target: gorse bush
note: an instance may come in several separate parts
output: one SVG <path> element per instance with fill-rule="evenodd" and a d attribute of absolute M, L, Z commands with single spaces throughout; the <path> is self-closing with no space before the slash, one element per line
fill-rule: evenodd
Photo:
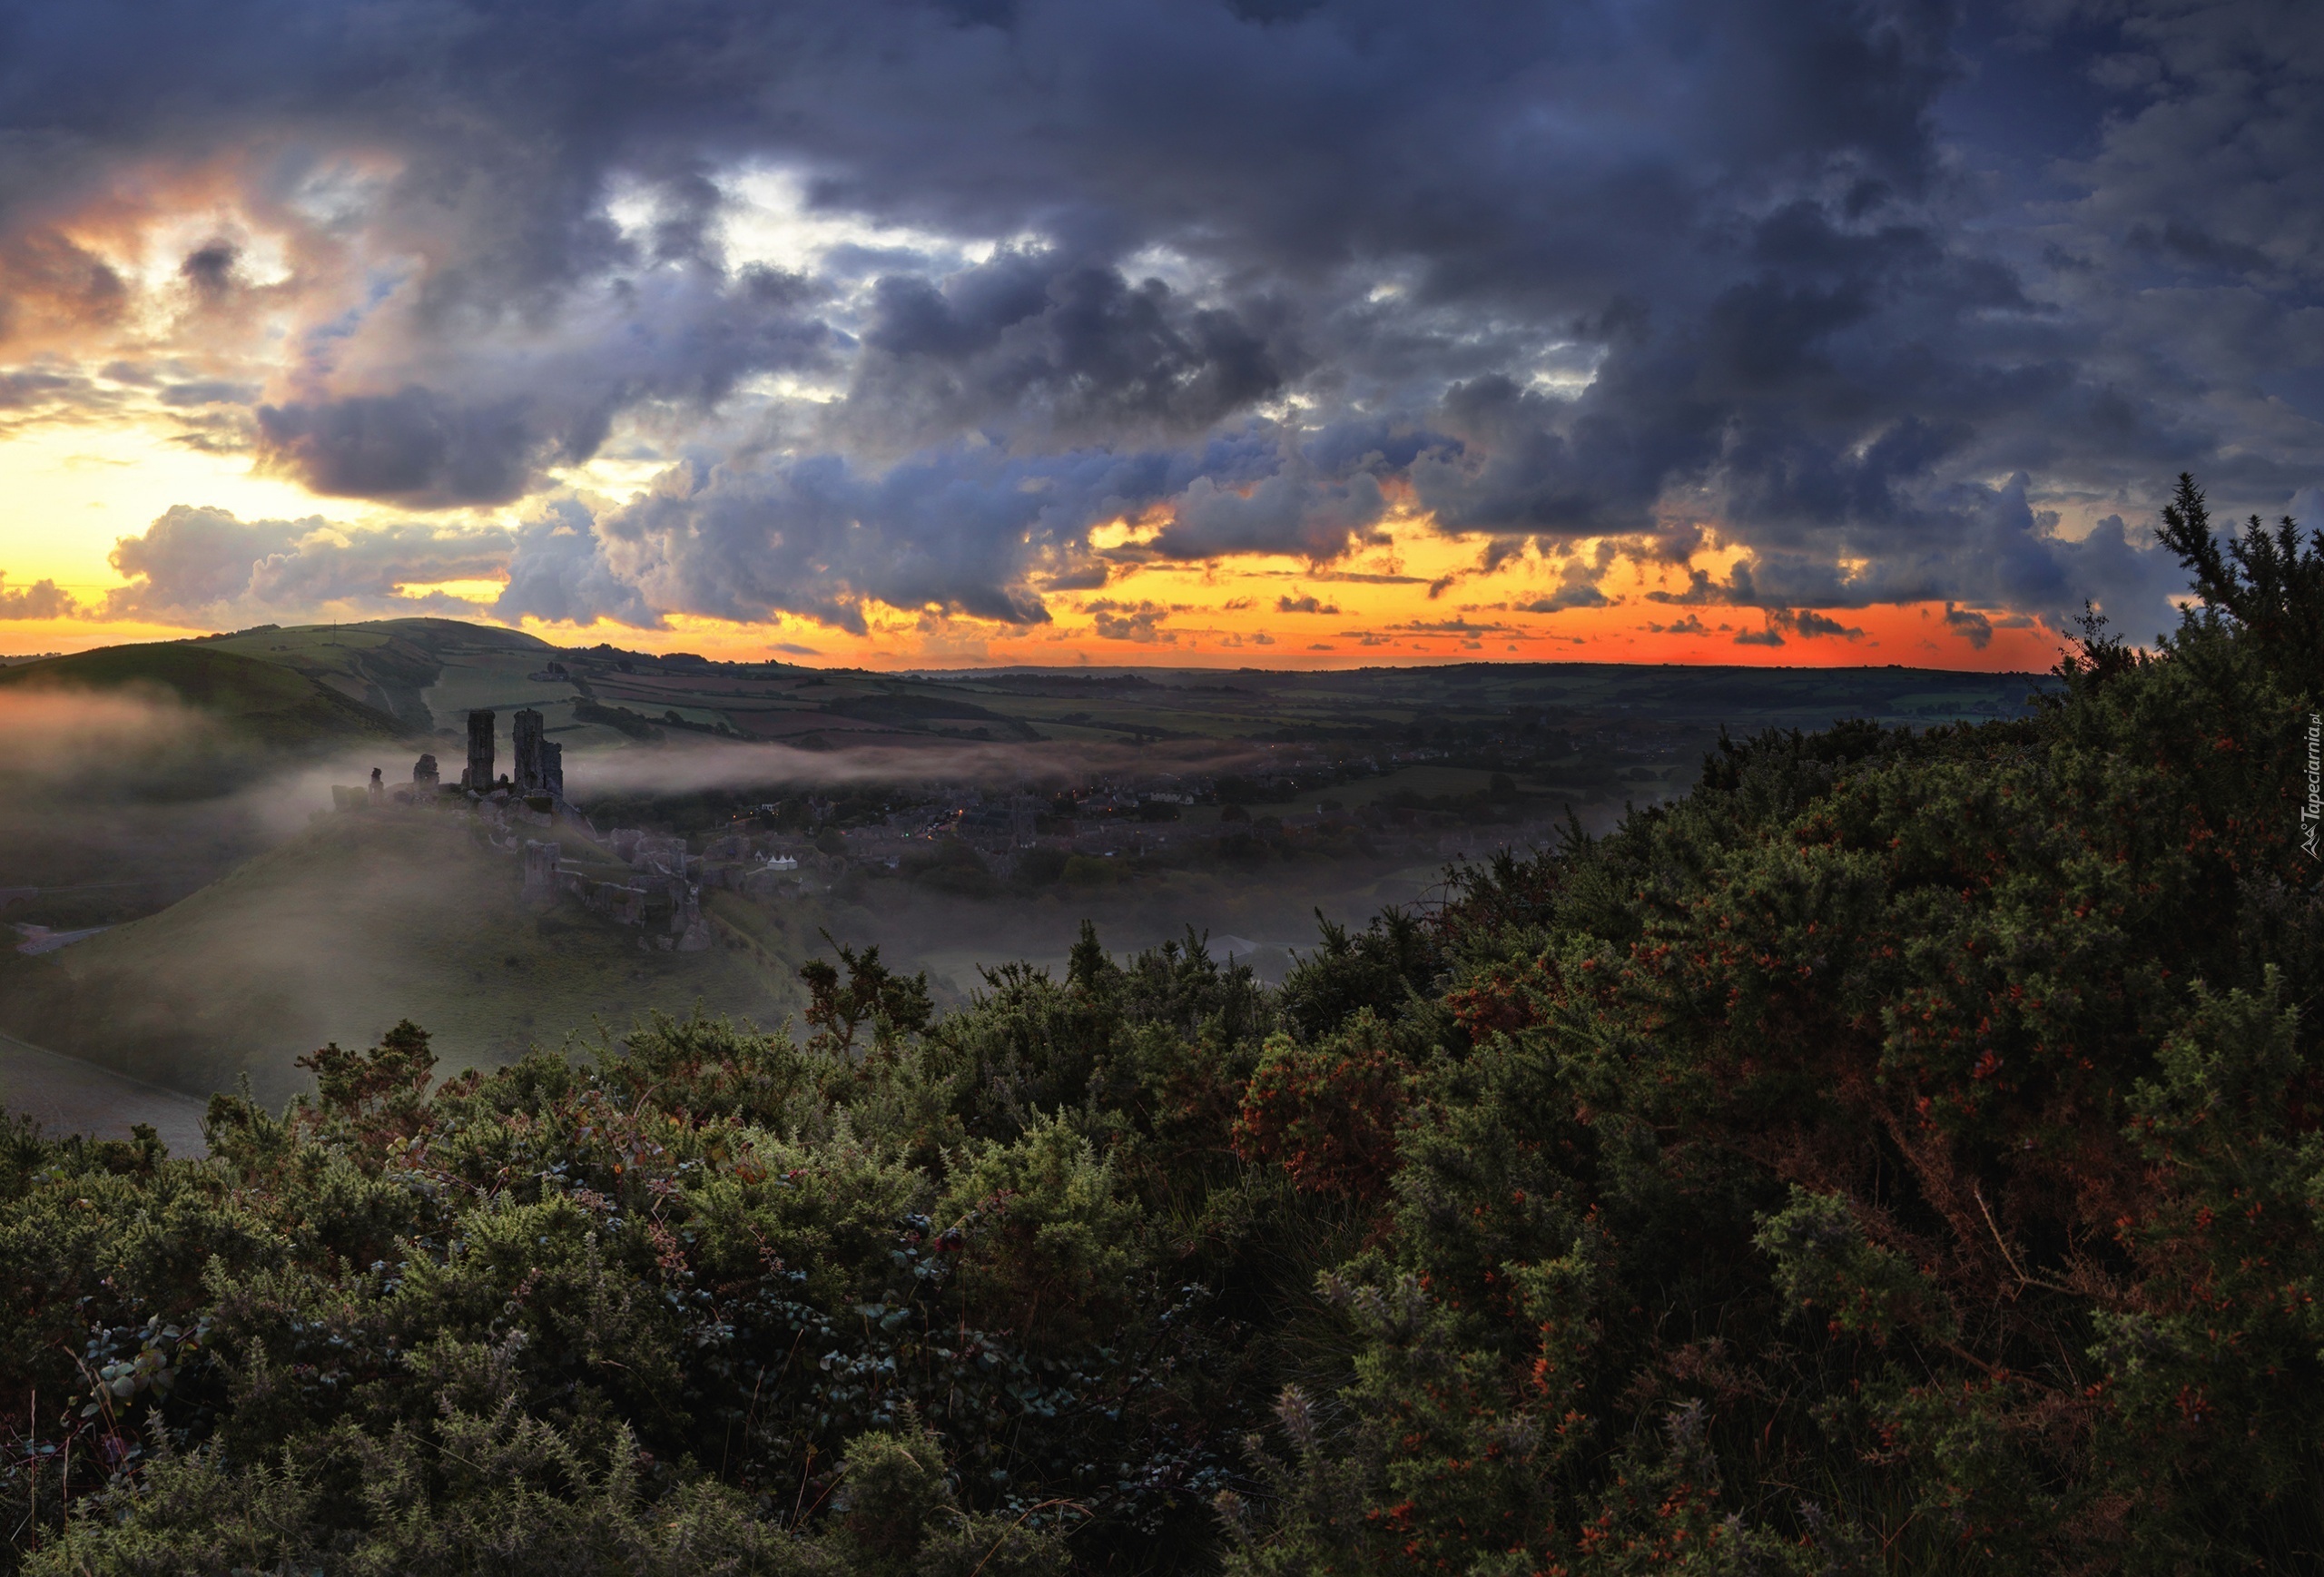
<path fill-rule="evenodd" d="M 2324 1077 L 2315 1028 L 2324 979 L 2324 870 L 2299 846 L 2324 608 L 2324 546 L 2286 526 L 2218 547 L 2191 482 L 2165 523 L 2200 599 L 2152 654 L 2089 626 L 2055 698 L 2024 721 L 1911 734 L 1857 724 L 1721 744 L 1691 795 L 1542 856 L 1469 870 L 1441 912 L 1332 929 L 1273 991 L 1188 940 L 1118 962 L 1086 931 L 1063 980 L 1012 965 L 954 1014 L 868 951 L 811 968 L 807 1042 L 699 1019 L 646 1025 L 619 1043 L 436 1083 L 422 1030 L 310 1058 L 319 1094 L 282 1114 L 219 1097 L 205 1160 L 171 1159 L 159 1146 L 0 1134 L 0 1500 L 24 1572 L 1358 1572 L 2201 1571 L 2310 1569 L 2324 1560 Z"/>

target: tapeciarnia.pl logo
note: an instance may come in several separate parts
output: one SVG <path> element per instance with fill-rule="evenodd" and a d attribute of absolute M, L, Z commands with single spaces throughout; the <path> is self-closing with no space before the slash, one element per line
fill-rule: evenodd
<path fill-rule="evenodd" d="M 2319 829 L 2324 829 L 2324 714 L 2311 713 L 2306 733 L 2306 800 L 2300 811 L 2301 849 L 2312 859 L 2319 855 Z"/>

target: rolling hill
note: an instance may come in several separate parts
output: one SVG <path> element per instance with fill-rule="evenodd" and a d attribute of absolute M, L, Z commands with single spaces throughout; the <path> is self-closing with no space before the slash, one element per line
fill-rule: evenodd
<path fill-rule="evenodd" d="M 43 690 L 164 693 L 218 721 L 245 742 L 274 749 L 295 749 L 403 738 L 410 730 L 397 717 L 292 668 L 222 649 L 209 641 L 186 641 L 113 646 L 0 668 L 0 692 Z"/>
<path fill-rule="evenodd" d="M 391 715 L 416 734 L 457 727 L 459 720 L 446 709 L 431 709 L 429 691 L 441 684 L 448 671 L 480 664 L 525 673 L 556 654 L 558 648 L 522 632 L 434 617 L 380 620 L 359 624 L 255 628 L 211 639 L 212 648 L 286 667 L 376 710 Z"/>

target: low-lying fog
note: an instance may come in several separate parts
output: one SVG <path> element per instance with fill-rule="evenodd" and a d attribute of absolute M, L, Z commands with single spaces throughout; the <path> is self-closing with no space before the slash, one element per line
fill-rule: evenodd
<path fill-rule="evenodd" d="M 363 784 L 376 766 L 389 785 L 408 784 L 417 754 L 429 747 L 448 781 L 460 770 L 456 742 L 366 746 L 291 760 L 256 752 L 166 696 L 1 694 L 0 921 L 59 931 L 111 927 L 39 959 L 0 953 L 0 1030 L 197 1096 L 247 1074 L 260 1095 L 279 1101 L 307 1082 L 291 1060 L 326 1040 L 365 1044 L 402 1016 L 430 1028 L 448 1067 L 503 1061 L 532 1043 L 561 1045 L 570 1031 L 617 1033 L 645 1013 L 704 1008 L 774 1024 L 797 1009 L 796 963 L 837 941 L 880 945 L 891 962 L 928 971 L 940 1003 L 979 989 L 978 968 L 1021 957 L 1059 970 L 1085 917 L 1118 953 L 1196 932 L 1275 980 L 1315 935 L 1315 912 L 1358 924 L 1384 904 L 1419 899 L 1439 875 L 1433 867 L 1316 859 L 1243 872 L 1209 866 L 986 898 L 954 896 L 886 875 L 767 904 L 774 946 L 677 955 L 566 900 L 544 913 L 518 903 L 515 857 L 482 848 L 460 817 L 413 812 L 350 817 L 332 812 L 332 785 Z M 894 784 L 903 798 L 928 784 L 1043 791 L 1102 774 L 1234 771 L 1267 757 L 1246 744 L 1097 746 L 972 744 L 832 750 L 684 740 L 575 751 L 565 764 L 572 801 L 724 791 L 806 792 Z M 18 1089 L 41 1075 L 30 1063 L 9 1069 Z"/>

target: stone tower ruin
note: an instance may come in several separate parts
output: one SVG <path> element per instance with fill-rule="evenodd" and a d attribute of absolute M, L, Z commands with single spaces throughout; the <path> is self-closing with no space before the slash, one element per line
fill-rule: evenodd
<path fill-rule="evenodd" d="M 419 756 L 413 768 L 412 781 L 415 787 L 423 787 L 431 792 L 438 788 L 438 764 L 434 754 L 424 754 Z"/>
<path fill-rule="evenodd" d="M 496 714 L 490 710 L 478 709 L 469 712 L 468 764 L 462 778 L 462 786 L 479 793 L 490 792 L 494 785 L 495 736 Z"/>
<path fill-rule="evenodd" d="M 516 712 L 512 718 L 514 755 L 513 777 L 515 791 L 521 795 L 532 795 L 545 793 L 543 753 L 543 714 L 528 706 Z"/>

